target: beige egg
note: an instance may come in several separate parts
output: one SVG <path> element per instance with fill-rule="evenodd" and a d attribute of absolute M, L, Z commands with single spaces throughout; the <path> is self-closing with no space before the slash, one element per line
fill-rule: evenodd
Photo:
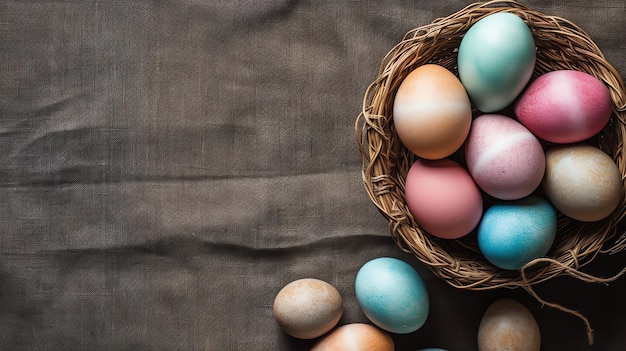
<path fill-rule="evenodd" d="M 472 114 L 470 101 L 465 89 L 458 78 L 444 67 L 434 64 L 427 64 L 417 68 L 406 76 L 399 87 L 394 98 L 393 119 L 396 132 L 400 140 L 407 149 L 421 158 L 430 159 L 439 159 L 447 157 L 459 149 L 467 137 L 470 129 Z"/>
<path fill-rule="evenodd" d="M 394 351 L 395 345 L 391 336 L 382 330 L 372 325 L 359 323 L 354 323 L 341 326 L 336 329 L 320 340 L 312 347 L 311 351 Z"/>
<path fill-rule="evenodd" d="M 546 169 L 542 185 L 546 195 L 555 208 L 567 216 L 580 221 L 591 222 L 597 221 L 607 217 L 616 209 L 622 196 L 623 185 L 620 171 L 611 157 L 596 147 L 584 144 L 564 144 L 549 148 L 546 152 Z"/>
<path fill-rule="evenodd" d="M 313 339 L 326 333 L 336 326 L 343 313 L 343 302 L 340 293 L 330 284 L 319 279 L 303 278 L 292 282 L 283 287 L 275 298 L 273 306 L 274 318 L 283 331 L 294 337 L 302 339 Z"/>
<path fill-rule="evenodd" d="M 523 305 L 516 300 L 504 298 L 496 301 L 490 305 L 483 316 L 479 326 L 478 337 L 478 347 L 479 351 L 540 351 L 541 341 L 540 331 L 537 323 L 531 312 Z"/>

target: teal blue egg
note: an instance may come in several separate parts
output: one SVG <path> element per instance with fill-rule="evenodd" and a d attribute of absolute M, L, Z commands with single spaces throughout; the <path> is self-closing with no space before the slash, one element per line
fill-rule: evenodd
<path fill-rule="evenodd" d="M 530 196 L 519 200 L 504 202 L 491 206 L 484 214 L 478 227 L 477 234 L 478 245 L 481 252 L 489 262 L 500 268 L 508 270 L 515 270 L 519 269 L 532 260 L 546 255 L 555 240 L 557 223 L 556 213 L 552 205 L 546 200 L 538 196 Z"/>
<path fill-rule="evenodd" d="M 355 288 L 356 298 L 362 310 L 369 320 L 377 326 L 391 333 L 406 334 L 416 331 L 425 323 L 429 312 L 429 297 L 422 279 L 416 270 L 409 264 L 399 259 L 387 257 L 381 257 L 369 261 L 362 266 L 356 275 Z"/>
<path fill-rule="evenodd" d="M 499 111 L 511 104 L 522 91 L 531 78 L 536 63 L 536 47 L 531 31 L 526 23 L 518 16 L 511 13 L 501 12 L 487 16 L 473 24 L 465 34 L 459 46 L 457 58 L 459 77 L 468 94 L 473 105 L 481 111 L 486 113 Z"/>

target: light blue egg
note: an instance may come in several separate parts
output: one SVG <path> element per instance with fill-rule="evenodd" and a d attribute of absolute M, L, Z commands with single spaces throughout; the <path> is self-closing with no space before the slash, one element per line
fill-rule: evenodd
<path fill-rule="evenodd" d="M 519 200 L 499 203 L 487 209 L 479 225 L 477 233 L 478 245 L 480 250 L 487 260 L 497 267 L 508 270 L 515 270 L 519 269 L 532 260 L 546 255 L 555 240 L 557 221 L 555 210 L 547 200 L 537 196 L 530 196 Z"/>
<path fill-rule="evenodd" d="M 407 334 L 418 330 L 426 321 L 429 311 L 429 297 L 425 286 L 420 276 L 412 266 L 398 258 L 382 257 L 369 261 L 362 266 L 356 276 L 355 287 L 356 298 L 365 315 L 377 326 L 389 332 L 400 334 Z"/>
<path fill-rule="evenodd" d="M 536 60 L 536 47 L 531 31 L 525 22 L 519 17 L 511 13 L 500 12 L 487 16 L 473 24 L 465 34 L 460 44 L 457 58 L 459 77 L 467 92 L 473 105 L 483 112 L 496 112 L 510 105 L 522 91 L 532 76 Z"/>

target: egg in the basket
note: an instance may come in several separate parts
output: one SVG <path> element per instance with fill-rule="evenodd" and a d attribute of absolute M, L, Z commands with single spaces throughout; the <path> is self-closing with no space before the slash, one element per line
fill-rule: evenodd
<path fill-rule="evenodd" d="M 471 105 L 465 89 L 457 77 L 444 67 L 434 64 L 427 64 L 417 68 L 408 74 L 399 87 L 395 97 L 393 108 L 393 120 L 398 137 L 405 147 L 419 157 L 427 159 L 441 159 L 449 156 L 459 149 L 468 135 L 471 123 L 472 115 Z"/>
<path fill-rule="evenodd" d="M 406 200 L 410 211 L 415 219 L 426 231 L 435 236 L 446 239 L 455 239 L 466 235 L 474 229 L 481 219 L 483 208 L 483 202 L 481 192 L 465 168 L 458 163 L 450 159 L 434 160 L 428 160 L 418 159 L 413 163 L 407 175 L 405 190 Z"/>

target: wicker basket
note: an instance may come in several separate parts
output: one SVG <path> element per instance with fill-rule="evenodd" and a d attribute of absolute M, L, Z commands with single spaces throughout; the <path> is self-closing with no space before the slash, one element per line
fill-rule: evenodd
<path fill-rule="evenodd" d="M 410 214 L 404 197 L 404 179 L 415 156 L 404 147 L 396 136 L 392 119 L 393 101 L 397 89 L 404 78 L 414 69 L 423 64 L 434 63 L 444 66 L 456 75 L 456 53 L 463 35 L 473 23 L 488 15 L 498 12 L 511 12 L 522 18 L 532 31 L 537 48 L 537 58 L 533 79 L 546 72 L 561 69 L 572 69 L 586 72 L 602 80 L 608 86 L 614 103 L 613 114 L 607 126 L 588 142 L 612 156 L 624 178 L 626 173 L 626 161 L 623 149 L 623 141 L 626 135 L 626 92 L 620 75 L 606 60 L 597 46 L 581 28 L 566 19 L 542 14 L 513 1 L 491 1 L 473 4 L 447 17 L 437 19 L 430 24 L 411 30 L 385 57 L 375 80 L 366 91 L 361 112 L 355 124 L 358 143 L 363 156 L 362 176 L 366 190 L 372 201 L 388 221 L 392 236 L 402 249 L 412 253 L 430 268 L 434 274 L 455 287 L 476 290 L 522 287 L 534 294 L 532 285 L 566 274 L 587 281 L 605 281 L 613 278 L 596 278 L 578 270 L 593 260 L 597 255 L 624 249 L 624 240 L 617 237 L 617 225 L 624 215 L 626 204 L 623 187 L 620 203 L 612 215 L 599 222 L 583 223 L 558 214 L 558 227 L 555 243 L 545 258 L 534 260 L 518 271 L 502 270 L 489 263 L 479 251 L 475 231 L 457 240 L 439 239 L 423 231 Z M 462 152 L 457 152 L 452 158 L 463 158 Z"/>

